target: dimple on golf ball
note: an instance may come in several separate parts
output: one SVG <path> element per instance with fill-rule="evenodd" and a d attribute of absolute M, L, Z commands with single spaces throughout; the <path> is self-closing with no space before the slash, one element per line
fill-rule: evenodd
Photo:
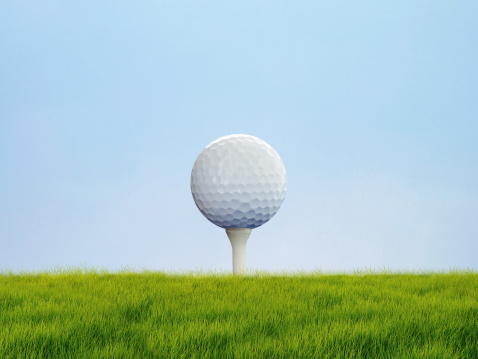
<path fill-rule="evenodd" d="M 285 197 L 287 189 L 287 178 L 284 164 L 275 150 L 263 140 L 249 135 L 238 134 L 221 137 L 209 144 L 199 155 L 194 164 L 191 175 L 191 189 L 194 200 L 198 208 L 207 219 L 221 228 L 256 228 L 270 220 L 278 211 Z"/>

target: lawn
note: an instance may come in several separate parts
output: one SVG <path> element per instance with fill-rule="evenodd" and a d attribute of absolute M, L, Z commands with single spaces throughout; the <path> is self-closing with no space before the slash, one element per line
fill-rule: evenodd
<path fill-rule="evenodd" d="M 52 271 L 24 273 L 0 272 L 0 358 L 326 358 L 478 358 L 478 273 L 474 270 L 439 272 L 422 272 L 358 271 L 351 273 L 300 272 L 295 274 L 252 271 L 243 276 L 233 276 L 229 273 L 204 273 L 198 272 L 176 273 L 125 270 L 115 273 L 92 269 L 59 269 Z"/>

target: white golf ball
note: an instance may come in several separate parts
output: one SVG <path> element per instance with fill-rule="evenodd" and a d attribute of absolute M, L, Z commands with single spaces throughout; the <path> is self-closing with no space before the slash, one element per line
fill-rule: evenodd
<path fill-rule="evenodd" d="M 248 135 L 237 134 L 222 137 L 209 144 L 199 155 L 193 167 L 191 175 L 191 189 L 194 200 L 201 213 L 211 222 L 222 228 L 255 228 L 269 221 L 278 211 L 285 197 L 287 189 L 287 178 L 284 164 L 275 150 L 268 144 L 259 138 Z"/>

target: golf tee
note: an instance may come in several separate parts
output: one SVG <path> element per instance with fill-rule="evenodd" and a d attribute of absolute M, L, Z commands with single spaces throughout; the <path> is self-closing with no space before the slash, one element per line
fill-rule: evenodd
<path fill-rule="evenodd" d="M 238 275 L 242 274 L 245 268 L 246 250 L 246 244 L 249 237 L 251 233 L 252 229 L 248 228 L 227 228 L 226 231 L 227 234 L 232 246 L 233 268 L 233 274 Z"/>

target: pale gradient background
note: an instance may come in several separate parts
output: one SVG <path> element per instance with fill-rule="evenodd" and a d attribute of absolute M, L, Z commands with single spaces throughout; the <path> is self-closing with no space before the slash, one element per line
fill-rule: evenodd
<path fill-rule="evenodd" d="M 349 1 L 320 3 L 315 1 L 80 1 L 74 5 L 59 1 L 8 1 L 0 1 L 0 268 L 37 270 L 56 266 L 98 266 L 116 270 L 122 267 L 173 270 L 205 269 L 232 270 L 231 246 L 224 231 L 208 222 L 194 206 L 189 185 L 191 169 L 197 156 L 208 143 L 226 134 L 243 133 L 263 138 L 279 152 L 288 172 L 288 193 L 280 211 L 270 222 L 253 231 L 247 247 L 246 267 L 270 270 L 350 270 L 356 268 L 422 269 L 478 268 L 478 26 L 476 1 Z"/>

